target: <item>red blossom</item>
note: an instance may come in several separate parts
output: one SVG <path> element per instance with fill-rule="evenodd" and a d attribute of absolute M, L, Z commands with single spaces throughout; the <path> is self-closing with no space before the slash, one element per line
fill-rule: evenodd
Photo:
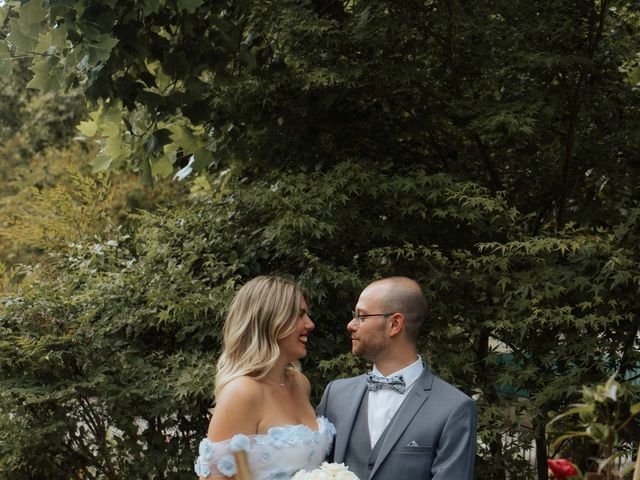
<path fill-rule="evenodd" d="M 566 480 L 571 477 L 579 474 L 574 464 L 565 459 L 548 459 L 548 465 L 553 475 L 556 480 Z"/>

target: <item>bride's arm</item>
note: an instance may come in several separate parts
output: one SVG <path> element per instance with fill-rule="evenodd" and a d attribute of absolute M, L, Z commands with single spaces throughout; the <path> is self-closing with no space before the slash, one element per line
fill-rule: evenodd
<path fill-rule="evenodd" d="M 240 377 L 233 380 L 223 387 L 216 400 L 216 404 L 209 425 L 207 436 L 211 442 L 217 442 L 227 440 L 238 434 L 255 435 L 262 416 L 262 390 L 256 381 L 248 377 Z M 230 479 L 229 477 L 211 477 L 207 479 L 216 478 Z M 206 480 L 203 476 L 199 480 Z M 234 475 L 231 479 L 236 480 Z"/>

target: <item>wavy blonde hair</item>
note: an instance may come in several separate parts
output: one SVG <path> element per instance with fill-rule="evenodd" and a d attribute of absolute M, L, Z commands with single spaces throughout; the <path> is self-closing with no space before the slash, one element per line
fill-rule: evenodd
<path fill-rule="evenodd" d="M 218 395 L 222 387 L 235 378 L 247 375 L 260 379 L 265 378 L 268 372 L 275 366 L 280 354 L 278 341 L 294 332 L 301 307 L 301 298 L 306 298 L 306 292 L 299 286 L 293 282 L 277 276 L 259 276 L 246 283 L 236 294 L 230 306 L 223 330 L 223 350 L 218 360 L 214 396 Z M 299 362 L 289 367 L 299 369 Z"/>

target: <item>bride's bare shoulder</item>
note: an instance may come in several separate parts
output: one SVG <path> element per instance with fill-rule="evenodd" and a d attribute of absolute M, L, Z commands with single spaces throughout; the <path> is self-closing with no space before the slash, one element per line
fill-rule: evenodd
<path fill-rule="evenodd" d="M 251 403 L 262 400 L 263 392 L 264 392 L 262 384 L 253 377 L 244 376 L 235 378 L 221 388 L 216 401 L 216 406 L 229 403 L 234 404 L 240 404 Z"/>
<path fill-rule="evenodd" d="M 208 436 L 212 442 L 227 439 L 236 433 L 255 434 L 261 415 L 260 406 L 263 402 L 263 388 L 260 382 L 251 377 L 239 377 L 232 380 L 223 386 L 218 395 L 209 426 Z"/>

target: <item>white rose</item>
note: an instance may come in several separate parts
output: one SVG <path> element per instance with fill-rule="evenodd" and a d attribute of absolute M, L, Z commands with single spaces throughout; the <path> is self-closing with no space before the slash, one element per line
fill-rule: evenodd
<path fill-rule="evenodd" d="M 329 463 L 325 462 L 321 465 L 320 469 L 324 472 L 334 477 L 339 473 L 348 471 L 343 463 Z"/>
<path fill-rule="evenodd" d="M 291 480 L 306 480 L 307 476 L 307 471 L 303 469 L 299 471 L 298 471 Z"/>
<path fill-rule="evenodd" d="M 319 469 L 316 469 L 311 472 L 305 477 L 305 480 L 332 480 L 332 478 L 326 473 Z"/>
<path fill-rule="evenodd" d="M 353 472 L 349 471 L 342 471 L 344 472 L 339 472 L 334 476 L 335 480 L 359 480 L 358 478 Z"/>

